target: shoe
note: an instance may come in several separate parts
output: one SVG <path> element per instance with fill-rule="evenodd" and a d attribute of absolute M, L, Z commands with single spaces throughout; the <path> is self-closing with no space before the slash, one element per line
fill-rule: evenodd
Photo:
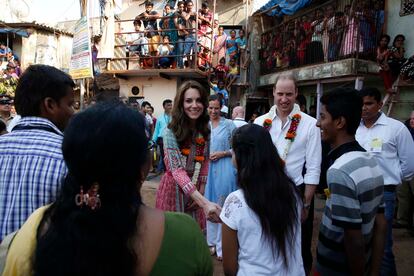
<path fill-rule="evenodd" d="M 216 254 L 216 250 L 215 246 L 211 246 L 209 247 L 210 255 L 213 256 Z"/>
<path fill-rule="evenodd" d="M 223 260 L 223 258 L 218 256 L 216 258 L 217 261 L 222 262 Z"/>

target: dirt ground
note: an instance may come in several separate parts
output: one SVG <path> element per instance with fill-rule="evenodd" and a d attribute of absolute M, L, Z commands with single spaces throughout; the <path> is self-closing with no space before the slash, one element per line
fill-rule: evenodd
<path fill-rule="evenodd" d="M 414 256 L 413 252 L 414 244 L 414 237 L 409 234 L 406 229 L 393 229 L 394 243 L 394 252 L 396 259 L 397 270 L 399 276 L 410 276 L 414 275 Z M 142 197 L 145 204 L 148 206 L 154 207 L 155 203 L 155 195 L 160 180 L 159 176 L 150 175 L 149 180 L 145 182 L 141 190 Z M 312 247 L 313 251 L 313 257 L 315 253 L 317 242 L 318 231 L 324 206 L 324 200 L 316 199 L 315 204 L 315 213 L 313 237 Z M 213 261 L 214 263 L 214 275 L 219 276 L 224 276 L 221 262 L 216 261 L 214 257 Z"/>

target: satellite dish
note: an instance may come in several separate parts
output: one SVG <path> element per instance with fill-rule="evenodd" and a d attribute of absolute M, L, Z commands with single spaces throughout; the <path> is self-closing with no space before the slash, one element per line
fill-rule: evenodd
<path fill-rule="evenodd" d="M 30 5 L 26 2 L 28 2 L 28 0 L 13 0 L 13 2 L 10 0 L 7 1 L 10 3 L 8 3 L 12 14 L 18 19 L 22 21 L 24 21 L 29 16 L 30 12 Z M 29 1 L 30 3 L 31 1 L 31 0 Z"/>

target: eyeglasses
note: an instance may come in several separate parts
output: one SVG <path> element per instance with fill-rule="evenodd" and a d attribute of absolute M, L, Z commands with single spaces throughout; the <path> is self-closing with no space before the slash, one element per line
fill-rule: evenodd
<path fill-rule="evenodd" d="M 0 105 L 11 105 L 12 102 L 8 100 L 0 100 Z"/>

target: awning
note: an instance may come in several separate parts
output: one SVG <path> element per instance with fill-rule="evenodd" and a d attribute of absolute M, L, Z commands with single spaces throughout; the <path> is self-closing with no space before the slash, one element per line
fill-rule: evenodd
<path fill-rule="evenodd" d="M 0 33 L 13 33 L 23 37 L 29 37 L 29 35 L 27 31 L 26 30 L 10 28 L 2 28 L 1 30 L 0 28 Z"/>
<path fill-rule="evenodd" d="M 284 14 L 288 15 L 292 15 L 293 14 L 302 8 L 306 6 L 312 2 L 312 0 L 270 0 L 270 1 L 255 12 L 255 14 L 257 14 L 263 12 L 270 16 L 283 16 Z"/>

